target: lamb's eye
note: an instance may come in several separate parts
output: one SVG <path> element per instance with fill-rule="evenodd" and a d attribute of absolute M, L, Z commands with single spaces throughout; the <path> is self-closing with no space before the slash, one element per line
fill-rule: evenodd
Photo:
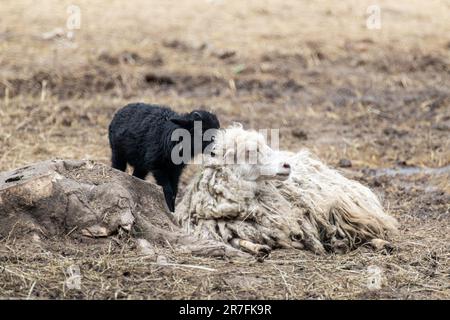
<path fill-rule="evenodd" d="M 211 141 L 215 141 L 216 137 L 215 139 L 215 136 L 212 136 L 211 139 Z"/>

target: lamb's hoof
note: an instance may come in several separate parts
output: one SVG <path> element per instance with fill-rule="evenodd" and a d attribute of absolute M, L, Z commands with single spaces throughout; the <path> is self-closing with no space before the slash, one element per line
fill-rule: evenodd
<path fill-rule="evenodd" d="M 376 251 L 386 251 L 387 253 L 391 253 L 395 250 L 395 246 L 391 243 L 385 240 L 376 238 L 378 239 L 372 239 L 368 244 Z"/>

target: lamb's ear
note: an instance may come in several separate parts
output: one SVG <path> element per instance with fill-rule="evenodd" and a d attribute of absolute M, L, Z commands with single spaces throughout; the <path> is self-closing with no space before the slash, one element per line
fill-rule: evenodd
<path fill-rule="evenodd" d="M 193 125 L 193 121 L 185 118 L 183 117 L 173 117 L 169 119 L 169 120 L 175 124 L 176 124 L 182 127 L 183 128 L 191 128 Z"/>
<path fill-rule="evenodd" d="M 194 119 L 194 121 L 200 121 L 202 120 L 202 116 L 201 115 L 198 111 L 194 111 L 193 113 L 192 111 L 192 115 Z"/>

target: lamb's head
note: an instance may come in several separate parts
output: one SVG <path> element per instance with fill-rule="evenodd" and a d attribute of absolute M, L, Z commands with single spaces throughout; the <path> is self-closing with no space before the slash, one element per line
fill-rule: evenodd
<path fill-rule="evenodd" d="M 195 122 L 201 123 L 202 130 L 207 131 L 205 130 L 212 129 L 216 129 L 220 128 L 220 124 L 218 119 L 216 115 L 210 112 L 203 110 L 193 110 L 192 112 L 174 116 L 170 118 L 170 121 L 179 126 L 190 131 L 194 129 Z"/>
<path fill-rule="evenodd" d="M 170 121 L 180 127 L 179 128 L 187 130 L 190 136 L 190 148 L 192 157 L 196 154 L 204 151 L 212 142 L 216 132 L 220 127 L 220 123 L 216 115 L 210 112 L 203 110 L 195 110 L 191 112 L 179 115 L 170 118 Z"/>
<path fill-rule="evenodd" d="M 249 181 L 274 180 L 285 180 L 289 177 L 291 170 L 290 164 L 283 159 L 278 152 L 272 149 L 267 143 L 263 135 L 255 131 L 245 130 L 240 126 L 234 126 L 217 132 L 214 143 L 211 147 L 211 151 L 212 157 L 207 160 L 210 164 L 225 166 L 229 167 L 233 173 L 241 179 Z"/>

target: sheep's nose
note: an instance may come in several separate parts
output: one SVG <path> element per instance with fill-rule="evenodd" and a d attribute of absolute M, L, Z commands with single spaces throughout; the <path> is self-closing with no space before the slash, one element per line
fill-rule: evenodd
<path fill-rule="evenodd" d="M 285 163 L 281 166 L 286 169 L 290 169 L 291 168 L 290 164 L 286 163 Z"/>

